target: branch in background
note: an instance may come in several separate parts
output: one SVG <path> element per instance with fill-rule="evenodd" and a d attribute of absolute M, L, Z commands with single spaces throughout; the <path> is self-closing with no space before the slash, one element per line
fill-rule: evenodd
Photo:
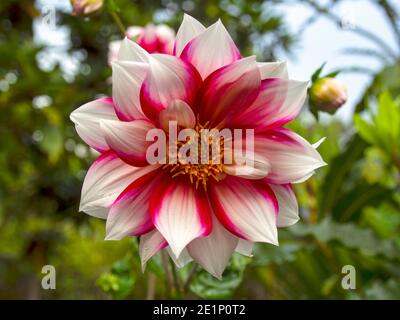
<path fill-rule="evenodd" d="M 343 73 L 357 73 L 371 75 L 371 76 L 376 74 L 376 70 L 374 70 L 361 66 L 354 66 L 350 67 L 344 67 L 340 68 L 340 72 Z"/>
<path fill-rule="evenodd" d="M 156 291 L 156 285 L 157 279 L 156 275 L 150 272 L 148 276 L 147 288 L 146 299 L 147 300 L 154 300 Z"/>
<path fill-rule="evenodd" d="M 383 62 L 383 63 L 388 64 L 393 62 L 389 60 L 387 56 L 382 53 L 378 51 L 373 49 L 365 48 L 350 47 L 342 50 L 343 53 L 349 55 L 358 55 L 367 57 L 372 58 L 377 58 Z"/>
<path fill-rule="evenodd" d="M 398 14 L 391 4 L 386 0 L 378 0 L 377 2 L 385 12 L 387 16 L 397 41 L 399 47 L 400 49 L 400 30 L 398 22 L 399 18 Z"/>
<path fill-rule="evenodd" d="M 391 57 L 396 60 L 398 59 L 398 54 L 392 50 L 392 48 L 378 36 L 368 30 L 358 26 L 354 26 L 356 27 L 347 30 L 351 32 L 355 33 L 369 40 L 374 43 L 380 47 Z M 313 0 L 309 0 L 305 2 L 310 5 L 314 9 L 321 14 L 328 18 L 333 22 L 340 28 L 342 27 L 342 20 L 337 16 L 331 12 L 330 8 L 323 7 Z"/>

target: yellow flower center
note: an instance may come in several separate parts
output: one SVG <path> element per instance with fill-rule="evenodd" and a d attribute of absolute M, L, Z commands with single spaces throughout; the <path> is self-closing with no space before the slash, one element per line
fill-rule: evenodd
<path fill-rule="evenodd" d="M 182 175 L 187 176 L 192 184 L 195 184 L 196 190 L 201 183 L 205 191 L 207 188 L 207 182 L 209 178 L 213 178 L 216 182 L 222 179 L 224 175 L 223 167 L 224 141 L 222 137 L 216 141 L 213 138 L 211 134 L 205 137 L 201 134 L 201 130 L 208 129 L 209 121 L 202 125 L 197 121 L 194 129 L 197 133 L 197 141 L 193 141 L 189 138 L 186 142 L 177 141 L 177 148 L 178 150 L 184 145 L 196 144 L 197 148 L 196 161 L 188 161 L 179 156 L 179 150 L 178 152 L 177 163 L 164 165 L 163 168 L 168 168 L 170 173 L 172 174 L 172 178 Z M 204 152 L 208 152 L 208 156 L 204 155 L 208 162 L 204 164 L 202 160 Z"/>

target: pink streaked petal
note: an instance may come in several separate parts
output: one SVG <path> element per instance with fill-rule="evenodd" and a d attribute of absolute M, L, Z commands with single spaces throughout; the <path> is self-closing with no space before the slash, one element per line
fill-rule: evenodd
<path fill-rule="evenodd" d="M 147 63 L 149 59 L 150 55 L 149 53 L 138 45 L 138 44 L 126 37 L 125 37 L 121 44 L 118 54 L 118 60 L 127 60 L 127 61 Z"/>
<path fill-rule="evenodd" d="M 251 56 L 237 61 L 214 72 L 205 80 L 201 89 L 200 97 L 201 101 L 198 106 L 201 117 L 201 120 L 210 120 L 212 125 L 217 125 L 223 120 L 226 122 L 236 114 L 241 112 L 256 99 L 259 93 L 261 80 L 259 71 L 256 63 L 255 56 Z"/>
<path fill-rule="evenodd" d="M 283 184 L 299 182 L 306 178 L 310 177 L 316 169 L 326 165 L 320 155 L 312 145 L 300 136 L 289 130 L 284 128 L 275 128 L 275 129 L 260 133 L 255 135 L 254 147 L 256 153 L 260 154 L 267 158 L 271 165 L 271 170 L 266 178 L 270 183 L 279 184 Z"/>
<path fill-rule="evenodd" d="M 123 161 L 112 151 L 107 151 L 100 156 L 90 167 L 84 179 L 79 210 L 85 212 L 90 215 L 101 218 L 106 218 L 110 207 L 121 192 L 131 183 L 143 175 L 159 167 L 157 166 L 149 166 L 141 168 L 130 166 Z"/>
<path fill-rule="evenodd" d="M 180 56 L 183 50 L 187 43 L 188 43 L 194 38 L 203 32 L 206 28 L 197 20 L 189 15 L 185 13 L 181 24 L 179 28 L 176 36 L 174 50 L 173 52 L 175 56 Z"/>
<path fill-rule="evenodd" d="M 127 236 L 138 236 L 148 232 L 154 228 L 151 218 L 148 211 L 149 207 L 149 199 L 157 182 L 157 169 L 139 178 L 129 185 L 117 198 L 112 205 L 107 218 L 106 229 L 106 240 L 119 240 Z"/>
<path fill-rule="evenodd" d="M 151 142 L 146 141 L 146 136 L 149 130 L 156 128 L 153 123 L 147 120 L 135 120 L 130 122 L 126 122 L 111 120 L 105 120 L 101 122 L 100 127 L 103 132 L 108 145 L 122 160 L 134 166 L 144 166 L 148 165 L 146 158 L 146 151 Z"/>
<path fill-rule="evenodd" d="M 256 131 L 262 131 L 281 126 L 297 117 L 304 103 L 307 93 L 307 88 L 308 82 L 294 81 L 281 78 L 270 78 L 262 81 L 259 95 L 255 101 L 239 115 L 233 121 L 232 126 L 251 127 L 256 129 Z"/>
<path fill-rule="evenodd" d="M 297 201 L 296 196 L 291 185 L 290 184 L 278 185 L 270 184 L 271 189 L 273 190 L 277 198 L 279 205 L 279 212 L 277 222 L 277 227 L 287 227 L 292 225 L 296 223 L 299 219 L 299 210 Z"/>
<path fill-rule="evenodd" d="M 193 64 L 199 72 L 203 79 L 216 70 L 226 65 L 233 63 L 241 57 L 240 53 L 229 34 L 219 19 L 217 22 L 209 27 L 204 31 L 194 38 L 186 45 L 181 54 L 181 58 Z"/>
<path fill-rule="evenodd" d="M 116 113 L 119 119 L 123 121 L 131 121 L 137 119 L 146 119 L 140 105 L 140 89 L 148 71 L 148 65 L 144 63 L 127 61 L 117 61 L 112 63 L 113 75 L 112 73 L 113 97 Z"/>
<path fill-rule="evenodd" d="M 194 67 L 188 64 L 182 60 L 173 56 L 158 54 L 152 54 L 149 64 L 149 71 L 145 80 L 141 88 L 140 97 L 142 109 L 147 116 L 154 121 L 157 121 L 159 112 L 167 107 L 170 102 L 177 99 L 182 100 L 192 106 L 197 90 L 200 85 L 201 79 Z"/>
<path fill-rule="evenodd" d="M 107 151 L 109 148 L 100 129 L 100 120 L 118 120 L 114 110 L 113 100 L 110 98 L 101 98 L 85 104 L 75 110 L 71 113 L 70 118 L 74 123 L 79 136 L 91 147 L 100 152 Z"/>
<path fill-rule="evenodd" d="M 261 74 L 261 78 L 262 80 L 270 78 L 283 78 L 288 79 L 288 76 L 287 65 L 286 61 L 282 61 L 278 62 L 259 62 L 258 65 Z"/>
<path fill-rule="evenodd" d="M 139 252 L 141 260 L 142 269 L 143 273 L 145 271 L 146 263 L 158 252 L 168 246 L 168 244 L 164 238 L 159 231 L 155 230 L 145 234 L 140 237 Z"/>
<path fill-rule="evenodd" d="M 185 102 L 181 100 L 173 100 L 166 109 L 162 110 L 159 114 L 159 123 L 161 127 L 167 132 L 169 129 L 169 121 L 176 121 L 178 126 L 185 128 L 193 128 L 196 123 L 196 117 L 193 111 L 189 105 Z"/>
<path fill-rule="evenodd" d="M 276 222 L 276 217 L 278 213 L 278 204 L 275 195 L 269 186 L 261 180 L 249 180 L 228 176 L 223 180 L 211 185 L 210 199 L 212 205 L 219 220 L 230 232 L 243 239 L 258 242 L 265 242 L 278 245 Z"/>
<path fill-rule="evenodd" d="M 228 263 L 238 243 L 238 238 L 225 229 L 214 216 L 213 218 L 213 225 L 212 232 L 207 237 L 194 239 L 188 246 L 188 251 L 191 257 L 207 271 L 217 278 L 222 280 L 222 274 Z"/>
<path fill-rule="evenodd" d="M 208 235 L 212 229 L 211 218 L 211 210 L 206 193 L 200 189 L 196 190 L 192 184 L 186 179 L 176 178 L 172 180 L 165 178 L 159 183 L 159 187 L 154 192 L 154 194 L 150 201 L 150 212 L 154 224 L 167 241 L 173 253 L 178 257 L 187 244 L 196 238 Z"/>

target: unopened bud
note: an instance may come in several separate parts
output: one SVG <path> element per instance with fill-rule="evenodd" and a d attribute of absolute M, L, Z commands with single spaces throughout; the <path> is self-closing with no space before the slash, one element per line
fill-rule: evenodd
<path fill-rule="evenodd" d="M 80 16 L 84 16 L 92 14 L 98 11 L 102 8 L 103 4 L 103 0 L 70 0 L 73 10 L 73 15 Z"/>
<path fill-rule="evenodd" d="M 319 79 L 315 82 L 311 88 L 310 96 L 311 100 L 319 110 L 324 111 L 330 113 L 335 113 L 337 109 L 341 107 L 347 100 L 347 91 L 344 83 L 339 80 L 335 78 L 326 77 Z"/>

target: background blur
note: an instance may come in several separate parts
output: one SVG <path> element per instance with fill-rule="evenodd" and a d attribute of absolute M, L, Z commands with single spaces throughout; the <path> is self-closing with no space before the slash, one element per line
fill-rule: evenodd
<path fill-rule="evenodd" d="M 251 1 L 237 0 L 133 1 L 123 0 L 107 1 L 100 13 L 87 17 L 72 16 L 70 1 L 1 0 L 0 6 L 0 298 L 47 299 L 225 298 L 252 299 L 400 299 L 400 100 L 400 13 L 398 1 Z M 98 96 L 111 94 L 110 78 L 111 70 L 107 65 L 108 42 L 122 37 L 111 15 L 115 10 L 125 26 L 165 23 L 177 30 L 185 10 L 207 26 L 220 17 L 245 56 L 256 52 L 259 61 L 288 60 L 290 78 L 307 80 L 323 62 L 328 62 L 323 72 L 342 71 L 338 76 L 348 86 L 349 102 L 334 115 L 320 113 L 318 122 L 307 109 L 289 127 L 313 142 L 328 137 L 318 150 L 328 164 L 307 182 L 296 186 L 302 219 L 297 225 L 279 231 L 280 246 L 257 245 L 253 259 L 235 255 L 221 282 L 201 271 L 196 273 L 189 285 L 181 290 L 168 287 L 159 257 L 149 264 L 146 272 L 142 274 L 135 238 L 112 243 L 104 241 L 105 222 L 78 212 L 81 186 L 86 171 L 96 155 L 79 139 L 69 118 L 70 111 Z M 54 265 L 57 271 L 57 290 L 41 289 L 42 265 Z M 356 268 L 356 290 L 342 289 L 342 268 L 347 264 Z M 185 283 L 192 266 L 176 271 L 176 283 Z"/>

